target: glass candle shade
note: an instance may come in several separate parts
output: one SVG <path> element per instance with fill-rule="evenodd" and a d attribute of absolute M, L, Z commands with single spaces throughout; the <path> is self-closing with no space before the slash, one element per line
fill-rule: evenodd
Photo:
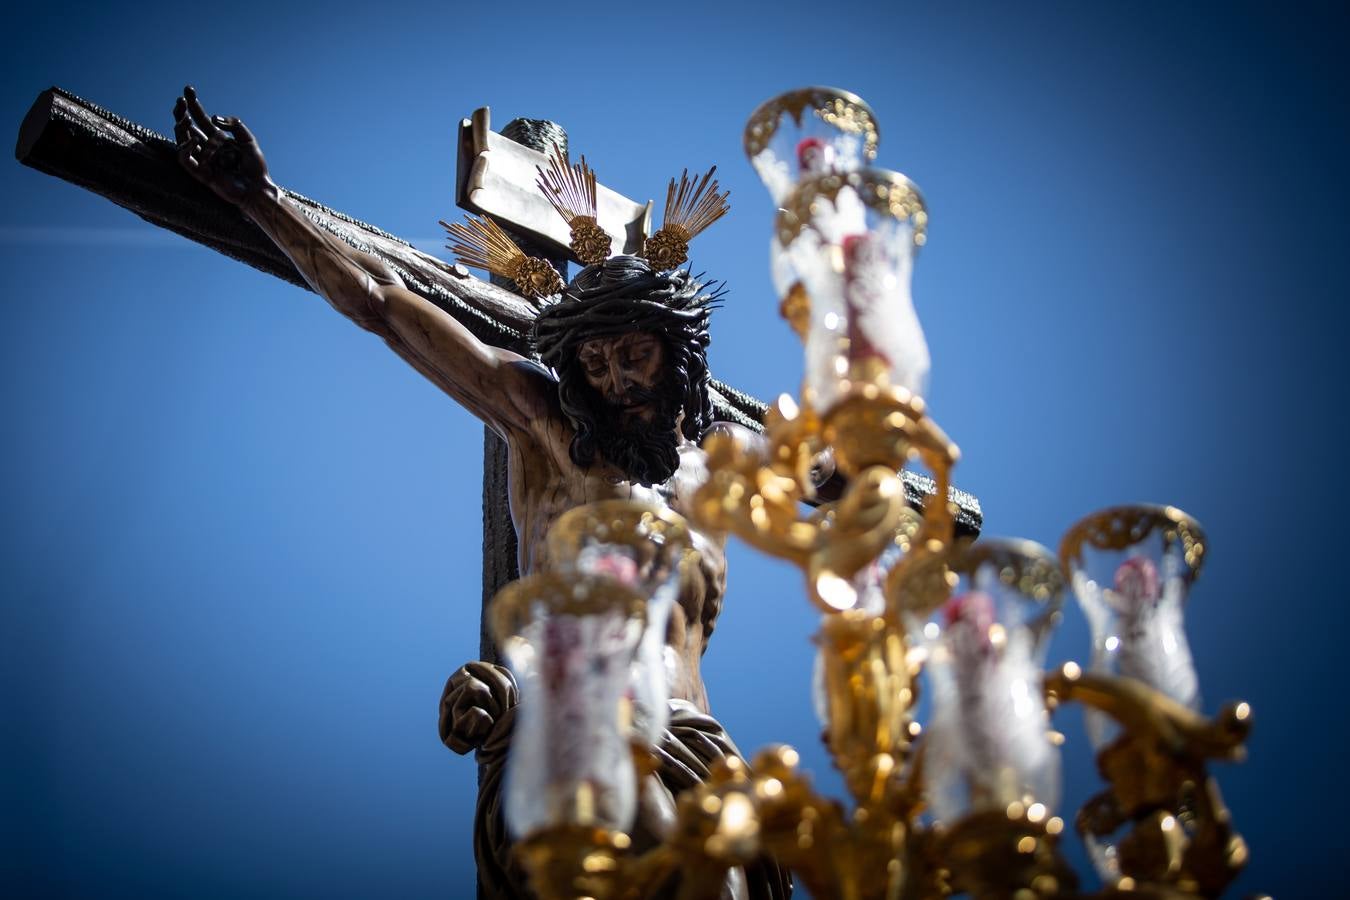
<path fill-rule="evenodd" d="M 744 131 L 745 152 L 776 204 L 780 205 L 802 177 L 830 171 L 847 172 L 868 165 L 876 157 L 879 135 L 874 113 L 863 100 L 850 92 L 828 87 L 807 87 L 786 92 L 763 103 L 751 114 Z"/>
<path fill-rule="evenodd" d="M 1042 817 L 1052 811 L 1059 800 L 1059 751 L 1051 742 L 1042 685 L 1045 653 L 1051 631 L 1059 618 L 1064 583 L 1056 559 L 1044 548 L 1032 542 L 990 540 L 973 545 L 964 543 L 920 561 L 899 586 L 899 605 L 911 642 L 926 649 L 925 671 L 931 693 L 931 720 L 926 730 L 925 791 L 935 821 L 951 825 L 974 813 L 1039 807 Z"/>
<path fill-rule="evenodd" d="M 560 571 L 572 570 L 588 575 L 615 579 L 647 598 L 646 623 L 627 689 L 633 704 L 633 732 L 649 744 L 658 744 L 669 718 L 669 678 L 666 659 L 668 621 L 686 575 L 699 561 L 686 520 L 668 509 L 627 500 L 608 500 L 584 505 L 565 512 L 551 527 L 546 538 L 549 558 Z"/>
<path fill-rule="evenodd" d="M 748 119 L 744 135 L 746 153 L 776 204 L 780 206 L 802 179 L 829 173 L 851 172 L 870 164 L 876 155 L 879 135 L 874 114 L 864 101 L 849 92 L 827 87 L 808 87 L 787 92 L 761 104 Z M 801 282 L 776 234 L 771 240 L 770 273 L 778 298 L 783 299 Z"/>
<path fill-rule="evenodd" d="M 927 215 L 919 190 L 902 174 L 866 168 L 853 173 L 824 175 L 805 180 L 786 198 L 776 220 L 776 233 L 804 287 L 809 304 L 805 342 L 805 401 L 824 415 L 855 384 L 865 382 L 902 388 L 919 397 L 926 392 L 930 363 L 929 350 L 913 304 L 910 285 L 916 248 L 924 243 Z"/>
<path fill-rule="evenodd" d="M 1184 629 L 1184 606 L 1191 584 L 1200 570 L 1207 544 L 1199 522 L 1174 507 L 1140 505 L 1109 508 L 1083 518 L 1066 532 L 1060 548 L 1066 574 L 1092 631 L 1091 671 L 1135 679 L 1194 710 L 1201 704 L 1198 680 Z M 1106 715 L 1089 710 L 1086 720 L 1090 738 L 1098 749 L 1115 739 L 1120 728 Z"/>
<path fill-rule="evenodd" d="M 645 624 L 646 600 L 637 591 L 613 579 L 567 572 L 526 576 L 500 590 L 490 606 L 490 619 L 495 638 L 521 689 L 507 765 L 505 796 L 506 821 L 513 834 L 521 838 L 548 826 L 578 825 L 623 831 L 630 829 L 636 812 L 636 779 L 629 739 L 631 709 L 626 690 Z"/>

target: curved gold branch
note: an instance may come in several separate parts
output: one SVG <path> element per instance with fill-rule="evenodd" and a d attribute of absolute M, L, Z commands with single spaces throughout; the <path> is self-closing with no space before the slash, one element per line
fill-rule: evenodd
<path fill-rule="evenodd" d="M 1239 761 L 1244 757 L 1243 745 L 1250 731 L 1252 719 L 1251 707 L 1245 702 L 1229 704 L 1211 720 L 1136 679 L 1083 672 L 1075 663 L 1068 663 L 1046 677 L 1046 693 L 1055 700 L 1075 700 L 1107 714 L 1120 723 L 1132 738 L 1152 740 L 1170 754 L 1197 761 L 1208 759 Z"/>
<path fill-rule="evenodd" d="M 1245 703 L 1231 704 L 1210 720 L 1137 680 L 1083 672 L 1071 662 L 1046 678 L 1046 690 L 1052 699 L 1077 700 L 1116 719 L 1125 732 L 1098 752 L 1098 767 L 1111 788 L 1091 801 L 1079 814 L 1077 826 L 1081 834 L 1106 836 L 1129 822 L 1131 829 L 1117 841 L 1117 857 L 1121 873 L 1145 890 L 1143 896 L 1172 897 L 1174 887 L 1184 896 L 1218 896 L 1247 862 L 1248 852 L 1244 839 L 1235 831 L 1215 781 L 1206 772 L 1207 759 L 1236 760 L 1243 758 L 1243 743 L 1251 728 L 1251 708 Z"/>
<path fill-rule="evenodd" d="M 804 494 L 795 478 L 775 468 L 763 454 L 742 448 L 730 435 L 713 434 L 704 443 L 710 477 L 695 493 L 690 513 L 693 520 L 703 528 L 723 533 L 733 533 L 761 551 L 804 567 L 817 544 L 819 526 L 800 519 L 799 506 Z"/>
<path fill-rule="evenodd" d="M 824 739 L 858 806 L 873 815 L 897 808 L 895 802 L 904 791 L 900 770 L 909 750 L 912 734 L 910 712 L 914 702 L 917 666 L 907 654 L 903 639 L 895 629 L 889 629 L 884 618 L 851 611 L 824 619 L 817 640 L 822 649 L 824 683 L 829 705 L 829 714 Z"/>
<path fill-rule="evenodd" d="M 858 572 L 874 560 L 892 543 L 911 513 L 906 500 L 902 481 L 894 471 L 878 466 L 865 470 L 852 480 L 829 518 L 830 527 L 818 529 L 816 545 L 807 561 L 806 574 L 811 598 L 827 610 L 837 611 L 855 606 L 857 593 L 851 581 Z"/>

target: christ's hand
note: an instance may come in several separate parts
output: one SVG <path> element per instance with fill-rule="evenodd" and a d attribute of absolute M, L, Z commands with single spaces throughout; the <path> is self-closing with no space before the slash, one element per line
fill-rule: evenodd
<path fill-rule="evenodd" d="M 241 206 L 277 190 L 268 174 L 266 163 L 253 135 L 238 118 L 207 115 L 193 88 L 188 85 L 174 106 L 175 130 L 179 160 L 188 172 L 228 202 Z"/>
<path fill-rule="evenodd" d="M 473 661 L 464 665 L 451 676 L 445 687 L 440 706 L 439 722 L 441 740 L 451 749 L 460 755 L 482 748 L 492 736 L 493 731 L 507 713 L 518 701 L 518 691 L 513 675 L 505 667 L 482 661 Z"/>

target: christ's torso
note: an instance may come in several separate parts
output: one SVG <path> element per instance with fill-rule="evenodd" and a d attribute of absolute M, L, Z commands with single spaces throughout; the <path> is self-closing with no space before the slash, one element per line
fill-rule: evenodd
<path fill-rule="evenodd" d="M 558 561 L 549 559 L 544 535 L 559 516 L 576 507 L 601 500 L 626 499 L 663 506 L 685 516 L 694 491 L 706 474 L 705 454 L 687 441 L 680 447 L 680 469 L 663 485 L 649 487 L 631 482 L 621 470 L 600 458 L 584 470 L 571 461 L 568 450 L 574 430 L 560 412 L 535 425 L 530 435 L 507 435 L 510 506 L 519 546 L 518 566 L 522 575 L 546 571 Z M 667 637 L 666 666 L 671 698 L 690 701 L 706 713 L 707 698 L 700 674 L 699 662 L 721 606 L 725 587 L 726 567 L 723 542 L 691 529 L 700 560 L 696 575 L 687 579 L 671 617 Z"/>

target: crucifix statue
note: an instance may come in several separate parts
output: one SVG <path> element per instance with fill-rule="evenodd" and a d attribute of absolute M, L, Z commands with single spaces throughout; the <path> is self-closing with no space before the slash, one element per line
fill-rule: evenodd
<path fill-rule="evenodd" d="M 486 597 L 514 575 L 549 570 L 543 535 L 555 518 L 579 505 L 605 499 L 637 499 L 680 512 L 703 473 L 699 440 L 712 428 L 732 427 L 752 442 L 763 404 L 711 379 L 706 358 L 710 304 L 718 296 L 657 244 L 662 233 L 680 245 L 725 210 L 714 183 L 673 182 L 665 219 L 682 207 L 698 224 L 647 236 L 649 205 L 636 204 L 599 185 L 587 168 L 569 164 L 559 136 L 533 150 L 491 132 L 485 109 L 462 126 L 459 203 L 488 217 L 472 227 L 450 226 L 465 259 L 515 279 L 519 294 L 488 283 L 277 186 L 269 174 L 259 142 L 239 119 L 209 115 L 190 87 L 174 105 L 174 143 L 60 91 L 45 92 L 24 124 L 17 153 L 20 160 L 100 192 L 156 222 L 309 288 L 358 326 L 372 333 L 488 427 L 484 525 L 516 540 L 484 563 Z M 671 617 L 665 653 L 672 711 L 653 771 L 644 780 L 634 846 L 658 842 L 674 819 L 674 798 L 705 775 L 717 758 L 740 753 L 709 710 L 699 664 L 725 597 L 724 538 L 697 534 L 701 565 L 684 586 Z M 482 768 L 474 837 L 482 896 L 524 896 L 523 877 L 513 864 L 500 806 L 502 770 L 517 695 L 510 675 L 484 646 L 484 659 L 461 666 L 449 679 L 441 705 L 441 738 L 456 752 L 476 751 Z M 786 876 L 768 859 L 728 874 L 724 897 L 783 897 L 791 890 Z M 980 524 L 978 503 L 953 491 L 959 526 L 973 534 Z M 588 264 L 569 282 L 562 281 L 570 238 L 573 257 Z M 551 162 L 556 191 L 550 196 L 534 184 Z M 915 475 L 905 482 L 915 504 L 930 486 Z M 541 269 L 538 256 L 556 261 Z"/>

